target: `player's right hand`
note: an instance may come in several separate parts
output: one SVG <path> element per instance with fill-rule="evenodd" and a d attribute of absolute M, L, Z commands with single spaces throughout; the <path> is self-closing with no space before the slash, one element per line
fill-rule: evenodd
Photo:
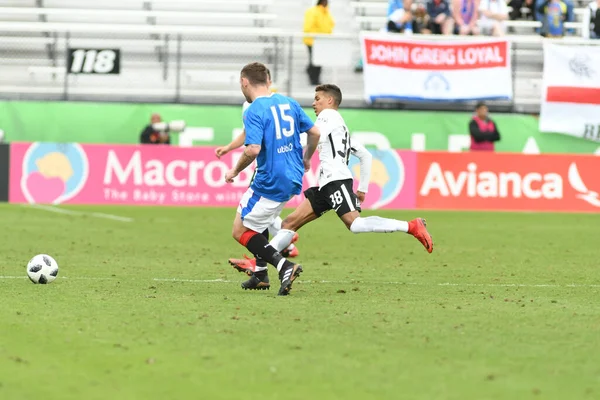
<path fill-rule="evenodd" d="M 216 157 L 220 159 L 220 157 L 228 153 L 229 151 L 230 150 L 226 147 L 228 146 L 222 146 L 224 147 L 219 147 L 215 149 L 215 153 Z"/>
<path fill-rule="evenodd" d="M 303 159 L 304 167 L 305 172 L 308 172 L 310 170 L 310 166 L 311 164 L 310 159 Z"/>

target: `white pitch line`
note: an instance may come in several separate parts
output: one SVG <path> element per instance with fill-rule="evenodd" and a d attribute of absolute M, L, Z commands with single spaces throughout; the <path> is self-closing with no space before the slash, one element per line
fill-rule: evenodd
<path fill-rule="evenodd" d="M 308 284 L 322 283 L 323 284 L 374 284 L 397 285 L 408 285 L 431 286 L 449 286 L 482 287 L 553 287 L 558 288 L 562 287 L 585 288 L 596 288 L 600 287 L 600 284 L 569 284 L 565 285 L 551 284 L 483 284 L 479 283 L 475 284 L 467 283 L 433 283 L 435 284 L 412 282 L 387 282 L 365 281 L 329 281 L 325 280 L 317 281 L 306 281 L 298 280 L 297 283 Z M 219 279 L 207 280 L 189 279 L 167 278 L 154 278 L 153 281 L 166 282 L 202 283 L 237 283 L 237 280 L 229 280 Z"/>
<path fill-rule="evenodd" d="M 24 206 L 38 209 L 50 212 L 69 215 L 80 216 L 88 216 L 113 220 L 123 222 L 133 222 L 135 219 L 128 217 L 124 217 L 116 215 L 96 212 L 84 212 L 80 211 L 70 210 L 59 208 L 55 206 L 42 205 L 38 204 L 31 204 L 29 205 L 24 205 Z"/>
<path fill-rule="evenodd" d="M 421 286 L 458 287 L 513 287 L 517 288 L 521 287 L 528 288 L 600 288 L 600 284 L 566 284 L 562 285 L 556 284 L 512 284 L 508 283 L 504 284 L 484 283 L 452 283 L 448 282 L 442 283 L 428 283 L 408 282 L 390 281 L 386 282 L 368 281 L 345 281 L 341 280 L 335 281 L 329 281 L 325 280 L 317 281 L 306 280 L 304 281 L 298 280 L 297 283 L 306 284 L 347 284 L 358 285 L 363 284 L 376 285 Z M 153 278 L 152 281 L 161 282 L 198 283 L 204 283 L 208 284 L 215 283 L 239 283 L 239 280 L 213 279 L 208 279 L 204 280 L 196 279 L 164 278 Z M 121 279 L 118 277 L 87 277 L 83 276 L 75 277 L 70 277 L 60 276 L 56 279 L 79 280 L 116 280 Z M 6 276 L 0 276 L 0 280 L 7 279 L 26 279 L 28 276 Z"/>
<path fill-rule="evenodd" d="M 93 217 L 109 219 L 124 222 L 134 222 L 133 218 L 128 217 L 124 217 L 110 214 L 94 212 L 88 214 Z"/>
<path fill-rule="evenodd" d="M 56 213 L 70 215 L 82 215 L 82 213 L 75 211 L 63 209 L 52 206 L 43 205 L 37 204 L 25 204 L 22 206 L 26 207 L 33 208 Z"/>
<path fill-rule="evenodd" d="M 72 277 L 58 276 L 57 279 L 79 280 L 94 280 L 92 281 L 101 280 L 114 280 L 119 278 L 107 277 Z M 29 277 L 25 276 L 0 276 L 0 280 L 5 279 L 26 279 Z"/>

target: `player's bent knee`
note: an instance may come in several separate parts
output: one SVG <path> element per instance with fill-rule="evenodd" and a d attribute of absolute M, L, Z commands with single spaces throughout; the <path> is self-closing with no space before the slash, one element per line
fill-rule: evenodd
<path fill-rule="evenodd" d="M 232 235 L 233 239 L 239 242 L 242 236 L 247 230 L 245 227 L 241 226 L 234 226 L 232 231 Z"/>
<path fill-rule="evenodd" d="M 352 226 L 355 220 L 356 220 L 360 217 L 360 213 L 357 211 L 352 211 L 340 216 L 340 218 L 344 223 L 346 225 L 347 229 L 355 233 L 357 233 L 352 230 Z"/>

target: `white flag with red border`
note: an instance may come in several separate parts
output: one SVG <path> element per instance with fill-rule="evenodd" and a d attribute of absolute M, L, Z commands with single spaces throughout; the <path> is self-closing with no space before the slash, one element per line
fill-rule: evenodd
<path fill-rule="evenodd" d="M 539 127 L 541 132 L 551 132 L 565 134 L 593 140 L 600 140 L 600 46 L 593 45 L 557 44 L 546 42 L 544 46 L 544 59 L 543 82 Z"/>
<path fill-rule="evenodd" d="M 362 33 L 361 38 L 361 45 L 363 64 L 364 94 L 367 101 L 371 102 L 377 99 L 393 99 L 413 101 L 431 101 L 498 100 L 508 100 L 512 98 L 512 80 L 510 54 L 510 43 L 505 39 L 481 38 L 429 40 L 401 35 Z"/>

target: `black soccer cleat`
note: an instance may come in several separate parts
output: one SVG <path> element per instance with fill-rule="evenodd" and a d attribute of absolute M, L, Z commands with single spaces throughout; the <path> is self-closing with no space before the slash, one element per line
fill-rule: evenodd
<path fill-rule="evenodd" d="M 292 284 L 295 279 L 303 272 L 302 266 L 299 264 L 295 264 L 280 271 L 279 276 L 281 282 L 281 286 L 278 295 L 280 296 L 284 296 L 288 295 L 292 288 Z"/>
<path fill-rule="evenodd" d="M 253 273 L 248 280 L 241 283 L 241 287 L 245 290 L 268 290 L 270 287 L 269 279 L 267 270 L 262 271 L 258 271 Z"/>

